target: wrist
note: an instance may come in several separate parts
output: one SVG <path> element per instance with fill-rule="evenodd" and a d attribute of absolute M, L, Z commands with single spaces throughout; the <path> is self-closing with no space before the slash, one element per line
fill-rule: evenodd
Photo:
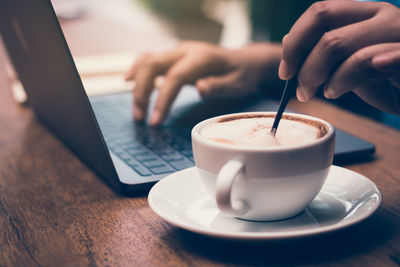
<path fill-rule="evenodd" d="M 239 49 L 234 52 L 240 65 L 244 65 L 250 71 L 248 71 L 250 78 L 254 80 L 258 88 L 262 90 L 267 89 L 269 94 L 281 93 L 280 89 L 281 87 L 282 80 L 279 79 L 278 74 L 278 68 L 281 60 L 282 48 L 281 44 L 275 43 L 253 43 L 243 47 Z"/>

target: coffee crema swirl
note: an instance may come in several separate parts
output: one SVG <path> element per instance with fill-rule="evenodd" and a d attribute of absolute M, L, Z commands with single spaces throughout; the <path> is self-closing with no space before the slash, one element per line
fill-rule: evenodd
<path fill-rule="evenodd" d="M 251 114 L 241 114 L 224 117 L 215 122 L 208 124 L 201 130 L 200 134 L 210 140 L 225 144 L 247 146 L 293 146 L 311 143 L 325 135 L 328 131 L 326 127 L 323 123 L 309 119 L 285 114 L 283 115 L 275 137 L 269 134 L 276 114 Z"/>

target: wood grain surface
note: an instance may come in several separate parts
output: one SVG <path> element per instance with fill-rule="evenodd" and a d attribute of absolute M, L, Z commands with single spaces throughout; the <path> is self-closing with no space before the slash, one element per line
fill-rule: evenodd
<path fill-rule="evenodd" d="M 209 238 L 178 229 L 163 221 L 152 212 L 148 205 L 146 196 L 124 197 L 115 193 L 43 126 L 36 119 L 29 107 L 20 106 L 13 101 L 3 66 L 0 65 L 0 266 L 237 266 L 294 265 L 325 266 L 400 266 L 400 131 L 348 112 L 318 100 L 303 105 L 293 100 L 288 106 L 297 111 L 321 117 L 342 129 L 376 144 L 376 155 L 370 160 L 348 164 L 343 166 L 367 176 L 378 185 L 383 195 L 383 205 L 370 219 L 344 230 L 311 238 L 269 242 L 231 242 Z"/>

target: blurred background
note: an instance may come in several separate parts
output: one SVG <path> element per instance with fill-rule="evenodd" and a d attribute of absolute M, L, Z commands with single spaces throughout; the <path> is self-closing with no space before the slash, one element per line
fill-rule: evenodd
<path fill-rule="evenodd" d="M 229 48 L 236 48 L 255 41 L 270 41 L 279 42 L 296 20 L 314 1 L 307 0 L 158 0 L 51 0 L 59 18 L 68 43 L 82 75 L 90 73 L 93 68 L 101 69 L 105 72 L 114 68 L 124 69 L 128 68 L 138 54 L 149 51 L 153 52 L 162 51 L 173 47 L 183 40 L 200 40 L 209 42 Z M 330 101 L 351 111 L 400 129 L 400 117 L 381 112 L 369 106 L 352 94 L 348 94 L 335 101 Z M 76 40 L 76 34 L 79 34 L 79 42 L 68 42 L 69 39 Z M 101 42 L 101 48 L 97 45 Z"/>

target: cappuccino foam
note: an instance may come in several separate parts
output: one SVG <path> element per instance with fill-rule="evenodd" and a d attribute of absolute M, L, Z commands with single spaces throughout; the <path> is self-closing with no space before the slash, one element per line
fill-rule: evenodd
<path fill-rule="evenodd" d="M 235 145 L 254 146 L 293 146 L 311 143 L 326 134 L 326 128 L 319 122 L 309 120 L 294 116 L 284 115 L 281 120 L 275 138 L 270 132 L 274 119 L 274 115 L 264 114 L 247 114 L 245 115 L 238 115 L 230 117 L 225 117 L 218 121 L 209 124 L 202 129 L 200 133 L 203 136 L 211 140 L 222 143 Z"/>

